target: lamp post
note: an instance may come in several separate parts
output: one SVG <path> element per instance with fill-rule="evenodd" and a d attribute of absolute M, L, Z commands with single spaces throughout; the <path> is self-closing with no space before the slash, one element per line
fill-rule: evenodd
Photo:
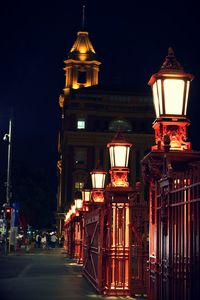
<path fill-rule="evenodd" d="M 127 142 L 119 131 L 115 136 L 114 138 L 107 146 L 109 149 L 110 158 L 111 166 L 110 174 L 111 176 L 111 186 L 114 187 L 127 187 L 129 186 L 128 175 L 129 171 L 128 167 L 129 155 L 132 144 Z"/>
<path fill-rule="evenodd" d="M 190 150 L 191 147 L 189 142 L 186 142 L 187 138 L 187 128 L 190 123 L 187 117 L 187 108 L 190 84 L 194 77 L 193 75 L 185 72 L 179 62 L 175 58 L 173 49 L 169 47 L 168 53 L 162 66 L 158 73 L 153 74 L 150 79 L 148 84 L 152 87 L 154 106 L 156 115 L 156 119 L 153 126 L 155 133 L 156 146 L 152 146 L 152 150 L 164 150 L 164 138 L 167 134 L 170 139 L 170 146 L 171 150 Z"/>
<path fill-rule="evenodd" d="M 11 193 L 11 160 L 12 142 L 12 111 L 9 120 L 9 132 L 6 134 L 5 134 L 3 139 L 8 142 L 8 146 L 7 165 L 7 171 L 6 190 L 6 201 L 5 205 L 8 209 L 9 207 L 11 212 L 11 218 L 9 219 L 8 220 L 5 216 L 6 233 L 5 231 L 5 254 L 6 256 L 10 249 L 10 238 L 9 240 L 9 244 L 7 243 L 8 237 L 8 235 L 9 227 L 11 231 L 12 214 L 12 208 L 10 208 Z"/>
<path fill-rule="evenodd" d="M 149 183 L 149 201 L 150 205 L 149 222 L 149 298 L 151 300 L 168 299 L 169 295 L 171 299 L 193 299 L 194 294 L 193 286 L 195 286 L 194 290 L 199 289 L 199 284 L 197 279 L 200 275 L 200 271 L 195 267 L 199 262 L 199 256 L 194 249 L 194 236 L 199 242 L 199 234 L 195 234 L 199 227 L 199 215 L 194 212 L 199 209 L 200 198 L 200 192 L 195 187 L 200 185 L 200 152 L 194 151 L 191 148 L 190 142 L 187 142 L 187 128 L 190 123 L 187 117 L 187 108 L 190 84 L 194 77 L 193 75 L 185 72 L 180 64 L 175 58 L 173 50 L 169 47 L 168 54 L 159 72 L 151 76 L 149 84 L 152 88 L 156 118 L 153 124 L 155 135 L 156 145 L 153 146 L 151 152 L 145 156 L 142 162 L 144 180 Z M 191 216 L 195 213 L 195 217 Z"/>
<path fill-rule="evenodd" d="M 92 188 L 91 197 L 94 207 L 100 204 L 100 205 L 104 203 L 104 194 L 103 194 L 105 182 L 105 178 L 107 173 L 100 167 L 99 162 L 98 165 L 94 170 L 90 172 L 92 181 Z"/>
<path fill-rule="evenodd" d="M 82 191 L 83 207 L 83 211 L 88 211 L 90 210 L 91 202 L 91 190 L 89 189 L 83 189 Z"/>
<path fill-rule="evenodd" d="M 12 115 L 9 119 L 9 130 L 8 134 L 5 134 L 3 139 L 7 141 L 8 143 L 8 149 L 7 166 L 7 173 L 6 190 L 6 203 L 8 207 L 10 206 L 11 192 L 11 160 L 12 142 Z"/>
<path fill-rule="evenodd" d="M 132 204 L 134 195 L 133 189 L 129 186 L 128 175 L 129 171 L 128 166 L 129 155 L 132 144 L 127 142 L 120 132 L 117 132 L 114 138 L 107 146 L 109 149 L 111 166 L 110 173 L 111 182 L 108 185 L 105 190 L 105 206 L 107 213 L 107 218 L 106 222 L 107 226 L 106 233 L 106 261 L 105 272 L 106 276 L 105 281 L 104 294 L 109 295 L 131 295 L 131 237 L 130 239 L 131 231 L 130 227 L 131 219 L 131 215 L 130 208 Z"/>

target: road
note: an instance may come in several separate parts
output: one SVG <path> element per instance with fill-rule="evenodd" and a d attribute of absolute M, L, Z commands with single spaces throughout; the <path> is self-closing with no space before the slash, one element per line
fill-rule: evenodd
<path fill-rule="evenodd" d="M 66 258 L 66 256 L 61 249 L 53 249 L 49 250 L 41 250 L 28 254 L 24 253 L 5 256 L 0 256 L 0 300 L 68 300 L 75 299 L 79 300 L 108 299 L 128 299 L 123 297 L 104 297 L 98 294 L 82 275 L 82 267 L 73 261 Z M 127 297 L 131 299 L 135 298 Z"/>

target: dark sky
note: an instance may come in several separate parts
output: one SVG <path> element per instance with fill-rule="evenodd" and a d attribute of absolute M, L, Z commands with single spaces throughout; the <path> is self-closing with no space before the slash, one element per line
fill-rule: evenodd
<path fill-rule="evenodd" d="M 39 166 L 47 170 L 52 179 L 56 179 L 57 139 L 60 117 L 58 98 L 64 87 L 65 78 L 63 69 L 65 60 L 70 49 L 76 38 L 77 31 L 81 30 L 82 14 L 82 3 L 86 4 L 86 28 L 89 32 L 89 36 L 102 64 L 100 72 L 100 82 L 107 85 L 116 83 L 120 85 L 143 89 L 150 89 L 147 84 L 151 75 L 158 71 L 166 56 L 168 47 L 172 46 L 179 61 L 186 71 L 195 75 L 191 88 L 188 113 L 191 120 L 190 133 L 190 139 L 195 149 L 200 149 L 200 142 L 197 136 L 199 113 L 200 80 L 199 9 L 190 1 L 187 5 L 182 1 L 158 1 L 118 1 L 66 1 L 44 1 L 2 1 L 0 12 L 0 53 L 1 57 L 0 78 L 0 149 L 4 149 L 2 138 L 8 126 L 8 114 L 12 104 L 14 108 L 13 159 L 17 161 L 23 161 L 34 167 Z"/>

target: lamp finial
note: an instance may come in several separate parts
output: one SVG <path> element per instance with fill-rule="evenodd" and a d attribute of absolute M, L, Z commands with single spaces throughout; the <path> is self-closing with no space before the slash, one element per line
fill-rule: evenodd
<path fill-rule="evenodd" d="M 177 71 L 182 73 L 183 72 L 184 72 L 183 68 L 179 62 L 177 60 L 174 54 L 174 51 L 172 47 L 169 47 L 168 50 L 168 55 L 167 55 L 163 64 L 161 67 L 160 72 L 167 72 L 165 71 L 177 72 Z"/>

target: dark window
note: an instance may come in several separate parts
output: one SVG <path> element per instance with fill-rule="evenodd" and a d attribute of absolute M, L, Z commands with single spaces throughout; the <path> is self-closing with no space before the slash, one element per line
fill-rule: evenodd
<path fill-rule="evenodd" d="M 140 151 L 138 150 L 136 150 L 136 179 L 139 180 L 140 176 Z"/>
<path fill-rule="evenodd" d="M 132 127 L 130 122 L 126 120 L 119 119 L 117 120 L 112 121 L 109 125 L 109 131 L 116 131 L 120 129 L 121 130 L 125 132 L 129 132 L 132 131 Z"/>
<path fill-rule="evenodd" d="M 86 165 L 87 161 L 87 153 L 85 148 L 75 148 L 74 161 L 75 165 L 82 166 Z"/>
<path fill-rule="evenodd" d="M 78 83 L 86 83 L 86 72 L 79 71 L 78 74 Z"/>

